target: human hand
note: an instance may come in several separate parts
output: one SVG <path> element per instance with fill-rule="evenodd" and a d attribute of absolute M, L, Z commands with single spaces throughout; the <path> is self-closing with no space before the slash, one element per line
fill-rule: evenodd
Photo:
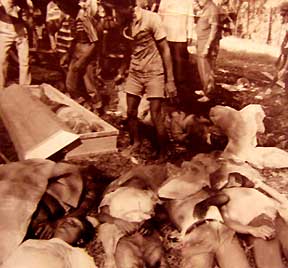
<path fill-rule="evenodd" d="M 201 53 L 202 58 L 203 57 L 207 57 L 209 53 L 210 47 L 206 45 L 203 49 Z"/>
<path fill-rule="evenodd" d="M 55 228 L 54 224 L 51 222 L 43 222 L 39 224 L 38 224 L 37 228 L 36 226 L 35 236 L 40 239 L 48 239 L 52 238 L 54 234 Z"/>
<path fill-rule="evenodd" d="M 286 47 L 286 44 L 285 46 L 281 46 L 281 52 L 283 55 L 287 55 L 288 53 L 288 47 Z"/>
<path fill-rule="evenodd" d="M 59 63 L 62 68 L 68 66 L 69 58 L 69 53 L 65 53 L 60 59 L 60 62 Z"/>
<path fill-rule="evenodd" d="M 175 98 L 177 95 L 177 90 L 175 84 L 173 80 L 169 81 L 167 81 L 165 85 L 165 92 L 167 97 L 170 98 Z"/>
<path fill-rule="evenodd" d="M 152 230 L 153 226 L 152 226 L 150 221 L 146 221 L 141 227 L 139 230 L 140 234 L 142 234 L 144 236 L 150 235 L 152 234 Z"/>
<path fill-rule="evenodd" d="M 125 220 L 120 219 L 116 219 L 115 218 L 114 223 L 123 233 L 128 234 L 133 234 L 136 230 L 137 232 L 138 227 L 138 224 L 125 221 Z"/>
<path fill-rule="evenodd" d="M 253 227 L 249 228 L 249 233 L 253 236 L 259 238 L 261 238 L 265 240 L 270 240 L 274 238 L 275 236 L 275 230 L 272 228 L 266 225 L 264 225 L 257 227 Z"/>
<path fill-rule="evenodd" d="M 119 73 L 114 79 L 116 85 L 117 85 L 121 84 L 124 80 L 124 76 L 123 75 Z"/>

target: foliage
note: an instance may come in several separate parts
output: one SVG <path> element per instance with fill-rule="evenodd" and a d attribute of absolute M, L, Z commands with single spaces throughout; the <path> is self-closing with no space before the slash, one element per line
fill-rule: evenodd
<path fill-rule="evenodd" d="M 235 15 L 232 26 L 233 28 L 233 35 L 243 38 L 247 38 L 259 41 L 261 42 L 278 46 L 280 45 L 283 37 L 284 28 L 281 22 L 281 18 L 278 7 L 281 1 L 275 0 L 230 0 L 225 3 L 222 0 L 222 4 L 230 13 Z"/>

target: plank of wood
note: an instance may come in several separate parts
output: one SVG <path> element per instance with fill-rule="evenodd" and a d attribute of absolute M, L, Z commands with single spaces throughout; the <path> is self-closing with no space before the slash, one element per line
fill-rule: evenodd
<path fill-rule="evenodd" d="M 14 84 L 0 91 L 0 115 L 2 119 L 20 160 L 35 158 L 47 158 L 73 142 L 79 139 L 79 135 L 73 133 L 65 124 L 61 122 L 53 112 L 37 98 L 32 95 L 27 88 Z"/>
<path fill-rule="evenodd" d="M 271 83 L 274 79 L 274 76 L 271 74 L 267 72 L 261 72 L 264 76 L 271 80 Z M 285 88 L 285 85 L 283 81 L 278 80 L 274 83 L 277 85 L 281 87 L 281 88 Z"/>
<path fill-rule="evenodd" d="M 108 153 L 117 152 L 117 139 L 119 132 L 116 128 L 92 112 L 88 110 L 52 86 L 44 83 L 39 86 L 30 86 L 29 89 L 32 93 L 34 95 L 39 97 L 41 90 L 44 90 L 45 95 L 50 99 L 58 103 L 64 104 L 72 108 L 79 113 L 89 122 L 95 122 L 103 127 L 103 130 L 95 132 L 90 132 L 79 134 L 81 143 L 76 146 L 72 145 L 65 148 L 65 158 L 67 160 L 98 155 L 104 153 Z"/>

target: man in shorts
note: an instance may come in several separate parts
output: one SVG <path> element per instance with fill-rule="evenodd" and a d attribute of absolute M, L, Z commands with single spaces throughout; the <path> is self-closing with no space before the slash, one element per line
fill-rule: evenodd
<path fill-rule="evenodd" d="M 111 5 L 116 11 L 116 15 L 117 19 L 123 28 L 123 35 L 131 41 L 131 57 L 129 73 L 126 83 L 125 90 L 127 94 L 127 112 L 130 141 L 132 145 L 129 152 L 133 153 L 139 151 L 141 142 L 138 126 L 138 107 L 142 97 L 145 93 L 150 103 L 150 109 L 152 120 L 157 132 L 158 154 L 159 159 L 165 159 L 167 147 L 167 135 L 164 125 L 164 119 L 161 114 L 162 101 L 165 96 L 171 98 L 176 96 L 176 89 L 174 81 L 171 57 L 169 47 L 166 38 L 166 34 L 159 15 L 150 11 L 142 9 L 136 5 L 136 0 L 123 0 L 119 1 L 107 0 L 106 3 Z"/>

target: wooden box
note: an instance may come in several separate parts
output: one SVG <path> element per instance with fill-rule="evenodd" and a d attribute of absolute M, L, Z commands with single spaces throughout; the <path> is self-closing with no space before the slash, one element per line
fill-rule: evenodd
<path fill-rule="evenodd" d="M 79 134 L 81 143 L 77 146 L 67 147 L 66 150 L 67 152 L 65 157 L 67 160 L 76 158 L 87 157 L 103 153 L 109 153 L 117 151 L 117 138 L 119 133 L 118 129 L 117 129 L 105 121 L 95 114 L 85 108 L 55 88 L 48 84 L 42 84 L 39 86 L 28 86 L 33 95 L 39 96 L 42 89 L 48 98 L 52 100 L 66 105 L 74 109 L 78 112 L 81 113 L 86 120 L 91 122 L 95 122 L 100 125 L 103 129 L 101 131 L 84 133 L 85 134 Z"/>

